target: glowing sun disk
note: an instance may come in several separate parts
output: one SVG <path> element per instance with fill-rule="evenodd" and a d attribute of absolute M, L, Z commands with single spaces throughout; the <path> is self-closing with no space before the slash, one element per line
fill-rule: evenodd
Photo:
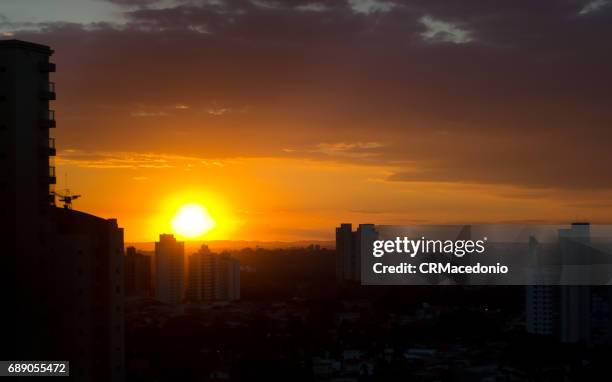
<path fill-rule="evenodd" d="M 175 233 L 181 236 L 189 238 L 194 238 L 202 235 L 211 230 L 215 226 L 215 222 L 206 210 L 200 204 L 187 204 L 180 207 L 171 222 L 172 228 Z"/>

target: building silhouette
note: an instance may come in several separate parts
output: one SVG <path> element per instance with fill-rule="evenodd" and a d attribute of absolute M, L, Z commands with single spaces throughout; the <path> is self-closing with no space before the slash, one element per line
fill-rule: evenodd
<path fill-rule="evenodd" d="M 49 251 L 53 260 L 47 263 L 47 285 L 51 286 L 45 291 L 45 299 L 53 304 L 52 314 L 45 319 L 51 330 L 61 334 L 61 338 L 53 342 L 60 348 L 57 353 L 70 361 L 70 372 L 77 380 L 110 381 L 119 381 L 124 379 L 124 314 L 123 307 L 124 285 L 123 267 L 124 247 L 123 229 L 119 228 L 115 219 L 105 219 L 92 215 L 66 208 L 56 208 L 54 215 L 55 227 L 53 248 Z"/>
<path fill-rule="evenodd" d="M 573 223 L 570 228 L 558 230 L 558 242 L 548 247 L 530 238 L 530 255 L 537 259 L 541 257 L 541 252 L 551 251 L 562 265 L 557 272 L 545 267 L 537 270 L 537 277 L 542 285 L 531 285 L 526 287 L 526 326 L 529 333 L 557 338 L 561 343 L 580 343 L 588 345 L 607 344 L 612 343 L 612 293 L 609 287 L 603 286 L 575 285 L 557 285 L 561 279 L 570 280 L 576 276 L 576 270 L 581 274 L 584 268 L 579 265 L 591 265 L 599 252 L 591 246 L 590 223 Z"/>
<path fill-rule="evenodd" d="M 184 296 L 184 242 L 178 242 L 172 234 L 161 234 L 159 241 L 155 243 L 156 269 L 155 280 L 156 278 L 155 287 L 156 299 L 167 304 L 180 304 Z"/>
<path fill-rule="evenodd" d="M 50 216 L 54 202 L 51 192 L 55 182 L 54 169 L 50 164 L 50 159 L 55 153 L 49 131 L 54 125 L 48 102 L 55 98 L 49 78 L 55 67 L 49 60 L 53 52 L 50 47 L 16 40 L 1 40 L 0 45 L 0 138 L 0 186 L 2 231 L 9 246 L 2 255 L 8 279 L 8 290 L 16 291 L 9 296 L 15 308 L 7 312 L 9 320 L 32 329 L 22 332 L 23 338 L 15 344 L 24 346 L 23 352 L 27 353 L 42 349 L 39 339 L 44 326 L 38 321 L 42 318 L 36 312 L 41 304 L 42 292 L 45 287 L 41 282 L 44 261 L 43 252 L 50 242 Z M 21 301 L 31 302 L 24 305 Z"/>
<path fill-rule="evenodd" d="M 187 300 L 192 302 L 205 301 L 210 301 L 214 300 L 214 291 L 213 266 L 214 265 L 213 254 L 208 247 L 209 246 L 203 244 L 199 250 L 191 255 L 188 262 L 189 270 L 188 275 L 188 285 L 186 295 Z"/>
<path fill-rule="evenodd" d="M 581 342 L 591 344 L 591 309 L 592 287 L 588 286 L 561 286 L 560 291 L 560 313 L 559 334 L 562 342 L 572 343 Z M 588 256 L 588 246 L 590 243 L 590 223 L 573 223 L 569 229 L 559 229 L 559 250 L 564 262 L 572 263 L 570 257 L 575 256 Z"/>
<path fill-rule="evenodd" d="M 123 231 L 114 219 L 108 220 L 77 211 L 55 207 L 55 169 L 53 163 L 55 145 L 49 129 L 55 128 L 55 116 L 48 103 L 55 99 L 55 86 L 49 79 L 56 66 L 49 61 L 53 51 L 47 46 L 16 40 L 2 40 L 0 45 L 0 184 L 2 233 L 6 235 L 6 250 L 2 252 L 3 268 L 8 275 L 2 281 L 9 284 L 3 288 L 8 294 L 3 312 L 10 329 L 3 340 L 4 359 L 39 360 L 69 360 L 72 380 L 103 381 L 120 381 L 124 379 L 123 312 Z"/>
<path fill-rule="evenodd" d="M 378 239 L 378 234 L 373 224 L 360 224 L 356 231 L 352 232 L 352 224 L 345 223 L 336 228 L 336 278 L 338 282 L 343 282 L 350 281 L 357 282 L 361 281 L 361 259 L 372 255 L 373 242 Z"/>
<path fill-rule="evenodd" d="M 125 262 L 125 292 L 126 296 L 133 296 L 148 297 L 152 296 L 152 289 L 151 280 L 152 270 L 151 257 L 137 252 L 135 247 L 128 247 L 126 251 Z"/>
<path fill-rule="evenodd" d="M 353 235 L 352 224 L 344 223 L 336 228 L 336 280 L 340 282 L 353 278 L 351 276 L 355 274 L 356 268 L 355 258 L 353 257 L 354 251 L 353 249 L 355 245 Z"/>
<path fill-rule="evenodd" d="M 553 336 L 558 332 L 559 296 L 559 289 L 555 284 L 556 276 L 555 272 L 542 267 L 541 252 L 545 250 L 545 244 L 538 241 L 534 236 L 529 236 L 529 256 L 534 263 L 535 267 L 533 285 L 526 286 L 526 327 L 528 333 L 546 336 Z M 555 250 L 550 248 L 546 248 L 549 250 Z"/>
<path fill-rule="evenodd" d="M 186 296 L 188 300 L 193 302 L 216 301 L 231 301 L 240 299 L 240 264 L 238 260 L 225 253 L 218 254 L 212 253 L 207 245 L 203 245 L 198 251 L 190 256 L 189 261 L 189 279 L 187 292 Z"/>

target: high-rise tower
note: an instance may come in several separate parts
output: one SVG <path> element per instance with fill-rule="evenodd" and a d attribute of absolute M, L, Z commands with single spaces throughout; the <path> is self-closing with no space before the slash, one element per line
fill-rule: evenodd
<path fill-rule="evenodd" d="M 1 255 L 6 277 L 2 280 L 9 284 L 4 290 L 11 295 L 6 298 L 13 303 L 7 314 L 18 327 L 32 328 L 32 330 L 17 331 L 21 337 L 15 344 L 29 344 L 27 353 L 32 354 L 39 345 L 39 326 L 36 310 L 42 302 L 42 275 L 47 259 L 43 254 L 50 241 L 50 214 L 54 199 L 51 193 L 56 180 L 52 159 L 55 154 L 54 142 L 50 135 L 50 128 L 55 127 L 53 113 L 49 108 L 49 102 L 55 99 L 54 84 L 49 81 L 50 73 L 55 71 L 55 65 L 49 61 L 53 51 L 47 46 L 16 40 L 0 40 L 0 199 L 0 218 L 2 226 L 1 232 L 6 235 L 8 247 Z"/>
<path fill-rule="evenodd" d="M 336 280 L 341 283 L 346 281 L 357 282 L 361 281 L 361 264 L 362 260 L 371 254 L 373 243 L 378 237 L 378 233 L 373 224 L 360 224 L 356 231 L 352 231 L 352 224 L 345 223 L 336 228 Z"/>
<path fill-rule="evenodd" d="M 182 302 L 184 290 L 184 242 L 179 242 L 170 234 L 161 234 L 159 242 L 155 242 L 156 272 L 155 292 L 157 300 L 169 304 L 178 304 Z"/>
<path fill-rule="evenodd" d="M 240 299 L 240 264 L 238 260 L 227 253 L 216 254 L 211 252 L 207 245 L 202 245 L 199 251 L 191 255 L 189 259 L 189 285 L 187 291 L 187 299 L 192 302 L 209 301 L 231 301 Z"/>
<path fill-rule="evenodd" d="M 55 169 L 53 165 L 55 146 L 50 132 L 55 126 L 54 112 L 49 109 L 50 101 L 55 100 L 55 86 L 49 79 L 50 73 L 55 71 L 55 65 L 48 61 L 53 52 L 48 46 L 15 40 L 1 40 L 0 45 L 0 198 L 0 218 L 5 248 L 0 252 L 1 266 L 6 275 L 0 279 L 4 284 L 3 318 L 7 321 L 2 350 L 5 359 L 30 360 L 69 360 L 71 379 L 78 381 L 122 381 L 124 376 L 123 281 L 123 231 L 114 219 L 105 219 L 74 210 L 55 207 L 54 199 Z"/>

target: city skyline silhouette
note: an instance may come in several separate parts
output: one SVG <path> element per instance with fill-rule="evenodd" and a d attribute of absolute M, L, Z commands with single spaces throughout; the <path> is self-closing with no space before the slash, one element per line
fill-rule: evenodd
<path fill-rule="evenodd" d="M 3 2 L 0 12 L 0 213 L 5 249 L 2 253 L 5 331 L 0 351 L 0 376 L 57 376 L 76 381 L 291 381 L 302 382 L 599 380 L 608 373 L 612 342 L 612 167 L 609 95 L 612 54 L 601 37 L 612 33 L 612 1 L 602 0 L 555 0 L 536 2 L 353 0 L 48 0 Z"/>

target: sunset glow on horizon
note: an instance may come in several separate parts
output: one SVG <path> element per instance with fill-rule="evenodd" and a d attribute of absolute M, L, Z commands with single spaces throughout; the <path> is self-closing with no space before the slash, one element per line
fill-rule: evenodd
<path fill-rule="evenodd" d="M 155 202 L 150 210 L 143 211 L 143 215 L 139 216 L 139 223 L 131 223 L 144 228 L 137 232 L 136 241 L 154 241 L 161 233 L 172 233 L 180 240 L 213 240 L 224 239 L 233 235 L 236 229 L 240 226 L 240 222 L 234 217 L 226 202 L 212 193 L 195 188 L 179 192 L 171 193 Z M 158 195 L 149 195 L 155 197 Z"/>
<path fill-rule="evenodd" d="M 608 373 L 607 354 L 612 348 L 612 66 L 612 50 L 605 36 L 612 36 L 612 0 L 487 1 L 307 0 L 0 0 L 0 190 L 6 266 L 6 361 L 0 362 L 0 376 L 60 376 L 95 382 L 224 380 L 229 382 L 280 381 L 493 380 L 589 380 Z"/>
<path fill-rule="evenodd" d="M 520 12 L 513 7 L 481 3 L 463 11 L 446 5 L 375 6 L 376 2 L 333 2 L 317 9 L 280 2 L 265 7 L 260 3 L 158 1 L 75 1 L 69 12 L 53 12 L 36 27 L 26 15 L 41 14 L 39 2 L 27 1 L 7 8 L 3 31 L 21 39 L 52 45 L 57 70 L 51 77 L 58 87 L 55 108 L 58 185 L 69 175 L 69 188 L 80 195 L 73 208 L 120 221 L 127 242 L 155 241 L 160 233 L 172 232 L 171 221 L 179 206 L 194 202 L 206 207 L 216 225 L 203 236 L 207 239 L 282 241 L 334 239 L 334 227 L 341 222 L 388 224 L 536 222 L 565 223 L 578 220 L 609 224 L 612 213 L 612 180 L 608 176 L 611 109 L 607 97 L 612 56 L 596 45 L 611 7 L 584 8 L 576 4 L 537 14 L 542 20 L 531 24 L 529 34 L 522 32 L 532 4 Z M 97 11 L 85 12 L 85 3 Z"/>

